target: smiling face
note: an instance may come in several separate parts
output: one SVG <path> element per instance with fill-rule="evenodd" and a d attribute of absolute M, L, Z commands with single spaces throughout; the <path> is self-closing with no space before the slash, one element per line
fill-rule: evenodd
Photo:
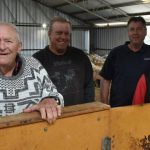
<path fill-rule="evenodd" d="M 58 22 L 54 22 L 53 26 L 52 24 L 52 29 L 53 30 L 49 31 L 49 37 L 51 41 L 50 49 L 57 55 L 61 55 L 65 53 L 66 51 L 66 49 L 70 42 L 71 28 L 70 24 L 66 22 L 62 22 L 56 21 Z"/>
<path fill-rule="evenodd" d="M 17 36 L 17 31 L 16 33 L 15 27 L 14 29 L 11 25 L 5 24 L 0 24 L 0 70 L 6 70 L 4 69 L 8 70 L 14 67 L 15 65 L 15 61 L 17 53 L 21 50 L 22 46 L 21 47 L 21 42 L 19 40 Z"/>
<path fill-rule="evenodd" d="M 142 22 L 136 21 L 132 21 L 128 26 L 128 36 L 130 40 L 130 43 L 133 45 L 142 45 L 145 37 L 147 33 L 146 27 L 144 26 Z"/>

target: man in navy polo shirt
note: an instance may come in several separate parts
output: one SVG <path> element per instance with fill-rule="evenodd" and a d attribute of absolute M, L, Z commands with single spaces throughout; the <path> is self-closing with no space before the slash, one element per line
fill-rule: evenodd
<path fill-rule="evenodd" d="M 143 43 L 144 39 L 147 34 L 146 24 L 145 20 L 141 17 L 131 17 L 128 22 L 128 35 L 130 42 L 127 42 L 123 45 L 117 47 L 112 50 L 109 54 L 106 60 L 100 73 L 102 77 L 100 88 L 101 92 L 101 100 L 103 103 L 110 104 L 112 108 L 113 107 L 124 106 L 131 105 L 132 103 L 132 99 L 136 85 L 138 80 L 141 75 L 142 74 L 146 72 L 150 69 L 150 46 Z"/>

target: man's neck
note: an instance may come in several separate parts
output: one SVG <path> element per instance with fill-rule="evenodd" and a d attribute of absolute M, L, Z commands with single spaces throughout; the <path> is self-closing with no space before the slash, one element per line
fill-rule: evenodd
<path fill-rule="evenodd" d="M 136 52 L 140 50 L 143 44 L 144 43 L 140 44 L 135 44 L 129 43 L 128 46 L 133 52 Z"/>
<path fill-rule="evenodd" d="M 3 66 L 0 66 L 0 74 L 6 76 L 7 77 L 11 77 L 13 74 L 14 69 L 16 65 L 16 63 L 15 63 L 12 65 L 7 67 Z"/>
<path fill-rule="evenodd" d="M 67 51 L 65 50 L 55 50 L 55 48 L 50 45 L 49 46 L 49 50 L 56 55 L 62 55 Z"/>

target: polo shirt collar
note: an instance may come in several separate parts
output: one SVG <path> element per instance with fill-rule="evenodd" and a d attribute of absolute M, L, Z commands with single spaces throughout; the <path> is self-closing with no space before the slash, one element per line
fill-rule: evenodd
<path fill-rule="evenodd" d="M 145 50 L 144 46 L 145 48 L 145 44 L 144 42 L 140 50 L 136 52 L 141 53 L 143 53 Z M 129 52 L 133 52 L 128 46 L 128 45 L 130 42 L 131 41 L 126 41 L 125 44 L 128 48 L 127 51 Z M 135 51 L 134 53 L 136 53 Z"/>

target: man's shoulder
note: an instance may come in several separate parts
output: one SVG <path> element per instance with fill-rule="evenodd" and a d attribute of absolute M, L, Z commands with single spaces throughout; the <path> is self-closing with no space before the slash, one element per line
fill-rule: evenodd
<path fill-rule="evenodd" d="M 47 45 L 44 49 L 36 50 L 38 51 L 34 53 L 33 56 L 34 57 L 40 56 L 44 54 L 49 50 L 48 46 Z"/>
<path fill-rule="evenodd" d="M 76 47 L 70 46 L 68 46 L 68 49 L 72 51 L 82 51 L 82 50 Z"/>
<path fill-rule="evenodd" d="M 117 52 L 126 48 L 127 48 L 127 45 L 123 44 L 125 45 L 120 45 L 113 48 L 112 51 L 113 51 Z"/>
<path fill-rule="evenodd" d="M 24 61 L 26 65 L 31 66 L 29 65 L 33 66 L 31 65 L 35 66 L 40 65 L 40 62 L 35 58 L 31 56 L 21 56 L 21 58 L 23 61 L 23 63 Z"/>
<path fill-rule="evenodd" d="M 115 47 L 111 50 L 109 54 L 110 56 L 114 55 L 118 55 L 122 54 L 127 51 L 127 46 L 125 45 L 120 45 L 116 47 Z"/>
<path fill-rule="evenodd" d="M 74 47 L 70 46 L 69 45 L 68 50 L 75 55 L 86 55 L 84 51 L 81 49 Z"/>
<path fill-rule="evenodd" d="M 144 49 L 150 50 L 150 45 L 144 43 L 143 46 Z"/>

